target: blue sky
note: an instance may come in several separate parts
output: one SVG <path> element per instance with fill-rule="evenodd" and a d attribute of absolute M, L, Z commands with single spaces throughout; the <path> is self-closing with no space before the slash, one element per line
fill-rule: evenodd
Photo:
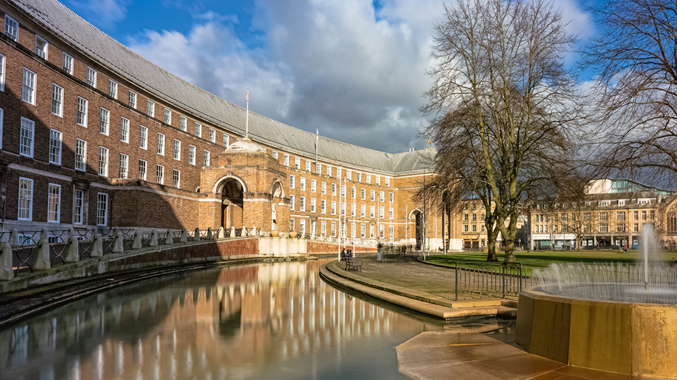
<path fill-rule="evenodd" d="M 175 0 L 61 0 L 69 8 L 114 38 L 165 69 L 231 102 L 243 106 L 246 89 L 250 87 L 250 110 L 293 126 L 313 132 L 318 128 L 321 135 L 372 148 L 392 152 L 406 151 L 409 147 L 424 148 L 426 143 L 416 135 L 427 123 L 418 110 L 425 101 L 421 96 L 431 82 L 425 71 L 432 65 L 430 49 L 433 24 L 441 19 L 442 4 L 441 0 L 241 0 L 237 1 Z M 570 24 L 569 29 L 584 39 L 595 32 L 592 15 L 584 8 L 588 0 L 558 0 L 557 4 Z M 591 79 L 585 72 L 582 80 Z"/>

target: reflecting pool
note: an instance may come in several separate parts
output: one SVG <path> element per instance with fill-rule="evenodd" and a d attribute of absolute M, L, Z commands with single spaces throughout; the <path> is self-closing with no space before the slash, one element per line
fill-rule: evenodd
<path fill-rule="evenodd" d="M 277 263 L 221 267 L 144 281 L 105 292 L 71 303 L 0 332 L 0 379 L 24 380 L 175 379 L 385 379 L 406 378 L 398 372 L 395 346 L 428 329 L 435 329 L 441 326 L 357 298 L 336 289 L 321 280 L 318 271 L 324 260 L 303 262 Z"/>

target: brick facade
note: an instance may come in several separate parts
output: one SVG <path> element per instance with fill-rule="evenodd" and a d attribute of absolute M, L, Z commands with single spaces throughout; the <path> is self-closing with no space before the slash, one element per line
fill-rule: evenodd
<path fill-rule="evenodd" d="M 243 138 L 239 125 L 230 130 L 209 119 L 207 115 L 196 115 L 183 108 L 180 98 L 171 103 L 113 72 L 106 62 L 97 60 L 66 43 L 9 2 L 0 1 L 0 31 L 4 30 L 5 13 L 19 22 L 18 42 L 0 33 L 0 52 L 4 57 L 4 91 L 0 91 L 0 107 L 3 111 L 2 142 L 0 153 L 0 174 L 4 180 L 5 203 L 2 219 L 5 228 L 34 229 L 38 226 L 62 228 L 95 225 L 155 228 L 218 228 L 222 226 L 257 228 L 266 234 L 273 229 L 272 211 L 275 207 L 277 230 L 283 234 L 299 230 L 303 222 L 306 234 L 320 235 L 323 221 L 325 226 L 324 235 L 331 236 L 333 222 L 339 235 L 341 201 L 346 202 L 346 230 L 351 237 L 354 222 L 356 237 L 377 240 L 383 227 L 382 240 L 413 244 L 422 238 L 421 230 L 416 228 L 416 213 L 426 211 L 426 237 L 440 242 L 426 244 L 435 249 L 441 245 L 442 236 L 455 238 L 457 216 L 443 218 L 439 201 L 431 201 L 425 206 L 413 198 L 426 176 L 434 175 L 421 170 L 395 173 L 321 157 L 316 161 L 314 156 L 290 147 L 273 146 L 257 140 L 264 152 L 238 152 L 224 149 L 225 135 L 230 145 Z M 19 177 L 34 180 L 30 200 L 32 214 L 28 220 L 19 220 Z M 21 117 L 35 123 L 32 158 L 20 154 Z M 48 184 L 60 184 L 59 222 L 48 222 Z M 22 100 L 24 68 L 36 74 L 35 105 Z M 223 195 L 223 187 L 229 181 L 237 181 L 244 190 L 237 206 Z M 50 163 L 50 130 L 61 132 L 60 164 Z M 63 89 L 62 114 L 56 115 L 51 112 L 53 84 Z M 86 141 L 85 171 L 76 170 L 76 139 Z M 76 188 L 85 191 L 80 224 L 74 220 Z M 84 126 L 77 124 L 78 98 L 87 99 L 87 120 Z M 48 41 L 47 58 L 43 59 L 35 53 L 35 34 Z M 108 149 L 107 175 L 99 175 L 100 148 Z M 64 51 L 73 58 L 73 74 L 64 72 L 62 60 Z M 108 111 L 109 124 L 104 134 L 101 129 L 101 109 Z M 96 70 L 95 87 L 87 84 L 87 67 Z M 117 82 L 117 98 L 108 94 L 110 80 Z M 129 121 L 128 137 L 124 140 L 121 127 L 123 118 Z M 121 155 L 126 155 L 128 164 L 126 176 L 120 170 Z M 156 184 L 158 164 L 164 169 L 164 181 Z M 158 134 L 164 135 L 164 153 L 158 153 Z M 139 160 L 146 162 L 146 177 L 140 179 Z M 154 102 L 154 116 L 147 115 L 146 110 L 148 100 Z M 136 94 L 136 108 L 129 105 L 129 91 Z M 102 211 L 99 193 L 107 195 L 106 209 Z M 147 128 L 146 144 L 141 143 L 141 127 Z M 173 170 L 180 172 L 180 182 L 174 186 Z M 179 155 L 174 155 L 174 140 L 180 141 Z M 171 110 L 171 120 L 164 121 L 164 109 Z M 203 162 L 203 152 L 209 152 L 210 164 Z M 189 157 L 190 147 L 195 147 L 194 162 Z M 341 198 L 341 185 L 346 185 L 346 198 Z M 201 124 L 201 136 L 196 136 L 196 124 Z M 186 131 L 182 130 L 180 121 L 186 119 Z M 275 183 L 281 192 L 275 196 Z M 301 167 L 294 168 L 298 157 Z M 339 167 L 344 178 L 337 176 Z M 355 215 L 350 214 L 355 203 Z M 289 185 L 293 175 L 294 187 Z M 336 206 L 332 214 L 332 201 Z"/>

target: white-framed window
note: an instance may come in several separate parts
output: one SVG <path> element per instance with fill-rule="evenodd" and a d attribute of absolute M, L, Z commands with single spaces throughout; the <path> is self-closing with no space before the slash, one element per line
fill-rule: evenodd
<path fill-rule="evenodd" d="M 379 209 L 379 217 L 380 219 L 384 219 L 385 217 L 385 208 L 382 206 L 380 206 Z"/>
<path fill-rule="evenodd" d="M 304 219 L 300 219 L 299 222 L 299 232 L 303 237 L 306 233 L 306 220 Z"/>
<path fill-rule="evenodd" d="M 121 153 L 120 152 L 119 167 L 119 178 L 125 179 L 128 178 L 129 174 L 128 165 L 129 167 L 129 156 L 125 154 Z"/>
<path fill-rule="evenodd" d="M 311 172 L 311 162 L 310 160 L 306 160 L 306 170 L 307 172 Z"/>
<path fill-rule="evenodd" d="M 321 203 L 321 212 L 322 214 L 326 214 L 326 200 L 322 199 L 320 203 Z"/>
<path fill-rule="evenodd" d="M 100 108 L 100 133 L 105 135 L 109 135 L 110 117 L 110 111 L 104 108 Z"/>
<path fill-rule="evenodd" d="M 336 173 L 337 173 L 336 177 L 340 179 L 341 179 L 342 171 L 342 167 L 341 169 L 340 167 L 336 169 Z"/>
<path fill-rule="evenodd" d="M 147 105 L 146 112 L 148 116 L 154 117 L 155 105 L 155 104 L 152 100 L 148 99 L 147 100 Z"/>
<path fill-rule="evenodd" d="M 356 238 L 356 225 L 355 223 L 351 223 L 351 236 L 352 238 Z"/>
<path fill-rule="evenodd" d="M 206 150 L 203 150 L 203 166 L 205 167 L 209 167 L 210 165 L 210 152 Z"/>
<path fill-rule="evenodd" d="M 371 174 L 365 174 L 366 178 L 366 182 L 367 184 L 371 184 Z"/>
<path fill-rule="evenodd" d="M 295 210 L 295 197 L 294 195 L 290 195 L 290 210 Z"/>
<path fill-rule="evenodd" d="M 121 117 L 120 130 L 120 140 L 125 143 L 129 143 L 129 120 L 123 117 Z"/>
<path fill-rule="evenodd" d="M 323 181 L 321 183 L 321 194 L 326 194 L 326 183 L 327 182 Z"/>
<path fill-rule="evenodd" d="M 213 143 L 216 143 L 216 131 L 214 129 L 210 128 L 209 129 L 209 141 Z"/>
<path fill-rule="evenodd" d="M 295 157 L 295 167 L 296 169 L 300 169 L 300 159 L 299 157 Z"/>
<path fill-rule="evenodd" d="M 165 135 L 161 133 L 158 133 L 157 136 L 157 154 L 162 155 L 164 156 L 165 152 Z"/>
<path fill-rule="evenodd" d="M 181 115 L 180 116 L 180 121 L 179 125 L 180 129 L 181 130 L 185 132 L 187 131 L 187 119 L 185 116 Z"/>
<path fill-rule="evenodd" d="M 370 218 L 375 218 L 375 206 L 370 206 Z"/>
<path fill-rule="evenodd" d="M 108 155 L 109 151 L 108 148 L 102 147 L 100 145 L 99 150 L 99 161 L 98 159 L 99 167 L 99 175 L 106 177 L 108 176 L 108 162 L 109 164 Z"/>
<path fill-rule="evenodd" d="M 375 181 L 376 185 L 379 185 L 380 187 L 381 180 L 380 182 L 380 177 L 379 175 L 375 175 Z"/>
<path fill-rule="evenodd" d="M 331 166 L 327 166 L 326 169 L 326 174 L 327 176 L 331 176 L 332 172 L 332 168 Z"/>
<path fill-rule="evenodd" d="M 33 192 L 33 181 L 32 179 L 20 177 L 19 180 L 18 208 L 18 220 L 27 221 L 32 221 Z"/>
<path fill-rule="evenodd" d="M 389 238 L 392 239 L 394 238 L 394 227 L 393 225 L 389 225 Z"/>
<path fill-rule="evenodd" d="M 360 192 L 361 200 L 366 200 L 366 189 L 362 188 L 361 187 Z"/>
<path fill-rule="evenodd" d="M 82 171 L 86 171 L 86 141 L 81 139 L 76 139 L 75 150 L 75 170 Z"/>
<path fill-rule="evenodd" d="M 19 26 L 18 22 L 11 17 L 9 15 L 5 14 L 5 23 L 4 34 L 6 35 L 13 40 L 16 41 L 18 40 Z"/>
<path fill-rule="evenodd" d="M 180 186 L 180 171 L 177 169 L 173 169 L 172 182 L 172 186 L 175 188 L 179 188 Z"/>
<path fill-rule="evenodd" d="M 315 179 L 311 179 L 311 192 L 316 192 L 316 181 Z"/>
<path fill-rule="evenodd" d="M 316 163 L 316 174 L 321 175 L 322 173 L 322 164 L 318 163 Z"/>
<path fill-rule="evenodd" d="M 361 182 L 361 173 L 357 172 L 356 173 L 356 182 L 359 182 L 357 183 Z"/>
<path fill-rule="evenodd" d="M 320 226 L 320 230 L 321 236 L 326 236 L 326 221 L 321 221 Z"/>
<path fill-rule="evenodd" d="M 312 213 L 316 212 L 316 200 L 315 198 L 311 198 L 310 207 L 310 212 L 312 212 Z"/>
<path fill-rule="evenodd" d="M 375 234 L 375 226 L 372 224 L 369 225 L 369 230 L 370 238 L 374 238 Z"/>
<path fill-rule="evenodd" d="M 177 139 L 174 139 L 173 146 L 173 156 L 174 160 L 180 161 L 181 157 L 181 141 Z"/>
<path fill-rule="evenodd" d="M 30 104 L 35 105 L 35 101 L 36 95 L 35 96 L 36 86 L 36 74 L 32 71 L 26 68 L 23 68 L 23 74 L 22 97 L 23 101 Z"/>
<path fill-rule="evenodd" d="M 290 189 L 294 189 L 295 187 L 295 177 L 294 175 L 290 175 L 289 178 L 289 187 Z"/>
<path fill-rule="evenodd" d="M 393 219 L 394 217 L 394 208 L 390 207 L 389 210 L 389 219 Z"/>
<path fill-rule="evenodd" d="M 385 177 L 385 187 L 390 187 L 390 179 L 389 177 Z"/>
<path fill-rule="evenodd" d="M 294 219 L 290 219 L 290 231 L 295 231 L 295 223 Z"/>
<path fill-rule="evenodd" d="M 300 196 L 299 201 L 299 211 L 301 211 L 305 212 L 305 198 L 304 196 Z"/>
<path fill-rule="evenodd" d="M 336 196 L 337 194 L 337 185 L 334 183 L 332 183 L 331 186 L 331 194 L 332 196 Z"/>
<path fill-rule="evenodd" d="M 360 217 L 364 218 L 366 214 L 366 205 L 362 204 L 361 206 L 360 204 Z"/>
<path fill-rule="evenodd" d="M 271 153 L 273 158 L 277 160 L 278 158 L 278 152 L 276 151 L 272 151 L 272 153 Z"/>
<path fill-rule="evenodd" d="M 144 160 L 139 159 L 138 172 L 138 179 L 146 181 L 147 179 L 147 162 Z"/>
<path fill-rule="evenodd" d="M 156 167 L 156 183 L 162 185 L 164 184 L 164 166 L 162 165 L 157 164 Z"/>
<path fill-rule="evenodd" d="M 82 126 L 87 127 L 88 109 L 88 101 L 81 97 L 77 97 L 76 124 Z"/>
<path fill-rule="evenodd" d="M 73 224 L 81 225 L 84 224 L 84 208 L 85 194 L 84 190 L 76 189 L 75 192 L 73 206 Z"/>
<path fill-rule="evenodd" d="M 360 232 L 360 236 L 361 238 L 365 238 L 366 236 L 366 226 L 365 224 L 361 224 Z"/>
<path fill-rule="evenodd" d="M 394 203 L 394 193 L 390 192 L 389 195 L 389 203 Z"/>
<path fill-rule="evenodd" d="M 190 165 L 195 165 L 196 163 L 196 147 L 192 145 L 189 145 L 188 160 Z"/>
<path fill-rule="evenodd" d="M 228 135 L 224 133 L 223 135 L 222 142 L 223 147 L 227 148 L 229 145 L 229 135 Z M 274 158 L 277 158 L 277 152 L 274 152 Z"/>
<path fill-rule="evenodd" d="M 86 74 L 86 83 L 91 86 L 95 88 L 97 83 L 96 84 L 97 73 L 93 68 L 89 67 L 87 67 Z"/>
<path fill-rule="evenodd" d="M 351 205 L 351 211 L 350 216 L 352 217 L 356 216 L 356 205 L 357 204 L 353 203 Z"/>
<path fill-rule="evenodd" d="M 51 113 L 62 118 L 63 114 L 63 88 L 53 83 L 52 87 L 51 100 Z"/>
<path fill-rule="evenodd" d="M 21 117 L 20 144 L 20 155 L 29 157 L 33 157 L 34 151 L 34 133 L 35 125 L 34 121 Z"/>
<path fill-rule="evenodd" d="M 384 238 L 385 236 L 384 237 L 385 226 L 382 224 L 380 224 L 379 227 L 379 236 L 380 238 Z"/>
<path fill-rule="evenodd" d="M 346 185 L 341 185 L 341 197 L 346 197 Z"/>
<path fill-rule="evenodd" d="M 107 226 L 108 208 L 108 194 L 104 193 L 97 193 L 97 226 Z"/>
<path fill-rule="evenodd" d="M 336 236 L 336 222 L 331 222 L 331 236 L 334 237 Z"/>
<path fill-rule="evenodd" d="M 128 104 L 131 108 L 136 109 L 137 107 L 137 94 L 134 92 L 130 90 L 129 91 L 128 100 Z"/>
<path fill-rule="evenodd" d="M 139 147 L 142 149 L 147 150 L 148 142 L 148 131 L 147 127 L 141 125 L 139 129 Z"/>
<path fill-rule="evenodd" d="M 283 162 L 284 166 L 289 166 L 289 155 L 285 154 L 284 153 Z"/>
<path fill-rule="evenodd" d="M 341 202 L 341 215 L 346 215 L 346 204 L 345 202 Z"/>
<path fill-rule="evenodd" d="M 300 180 L 300 189 L 301 191 L 305 191 L 306 189 L 306 179 L 303 177 L 301 177 Z"/>
<path fill-rule="evenodd" d="M 4 88 L 6 79 L 6 60 L 4 55 L 0 54 L 0 91 L 4 92 Z"/>
<path fill-rule="evenodd" d="M 375 190 L 370 190 L 370 201 L 375 201 Z"/>
<path fill-rule="evenodd" d="M 164 123 L 169 124 L 171 124 L 171 120 L 172 114 L 170 109 L 164 108 L 163 115 L 163 119 Z"/>
<path fill-rule="evenodd" d="M 118 83 L 114 81 L 111 79 L 109 79 L 109 93 L 108 91 L 109 96 L 115 99 L 117 99 L 118 91 Z"/>
<path fill-rule="evenodd" d="M 48 44 L 46 40 L 37 35 L 36 34 L 35 52 L 37 55 L 46 60 L 48 56 Z"/>
<path fill-rule="evenodd" d="M 200 137 L 202 136 L 202 125 L 200 123 L 196 122 L 195 125 L 195 136 Z"/>
<path fill-rule="evenodd" d="M 382 191 L 380 191 L 379 196 L 379 201 L 381 202 L 385 202 L 385 193 Z"/>
<path fill-rule="evenodd" d="M 351 187 L 351 197 L 352 199 L 356 199 L 356 187 L 352 186 L 354 187 Z"/>
<path fill-rule="evenodd" d="M 336 201 L 332 201 L 331 204 L 331 213 L 332 215 L 336 215 Z"/>
<path fill-rule="evenodd" d="M 73 74 L 73 58 L 68 54 L 64 52 L 63 51 L 62 58 L 62 67 L 63 71 L 71 75 Z"/>
<path fill-rule="evenodd" d="M 61 165 L 62 147 L 62 133 L 56 130 L 52 129 L 50 130 L 49 151 L 49 163 L 55 164 L 57 165 Z"/>

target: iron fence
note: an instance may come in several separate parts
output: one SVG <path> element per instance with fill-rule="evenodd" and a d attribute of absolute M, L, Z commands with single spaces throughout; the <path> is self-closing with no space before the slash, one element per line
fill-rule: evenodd
<path fill-rule="evenodd" d="M 532 286 L 534 281 L 531 276 L 526 276 L 524 269 L 521 263 L 485 263 L 455 262 L 453 267 L 455 271 L 455 299 L 464 298 L 477 298 L 481 299 L 489 296 L 494 297 L 499 296 L 503 298 L 507 296 L 517 296 L 521 292 L 523 288 Z"/>

